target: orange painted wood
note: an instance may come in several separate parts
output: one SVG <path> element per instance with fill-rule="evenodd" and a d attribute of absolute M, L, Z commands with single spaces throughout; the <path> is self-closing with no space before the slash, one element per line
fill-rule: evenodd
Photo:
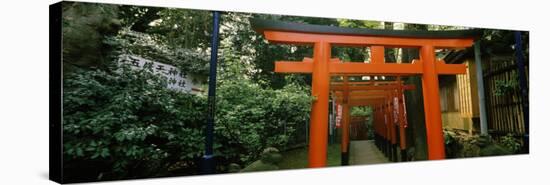
<path fill-rule="evenodd" d="M 382 98 L 387 98 L 387 95 L 373 95 L 371 96 L 366 96 L 350 97 L 348 98 L 348 102 L 352 103 L 352 102 L 356 101 L 365 100 L 375 99 Z M 338 97 L 335 99 L 343 101 L 343 98 L 342 97 Z"/>
<path fill-rule="evenodd" d="M 345 103 L 347 104 L 342 104 L 343 107 L 342 112 L 342 117 L 343 115 L 342 121 L 343 119 L 342 125 L 342 129 L 341 148 L 341 152 L 343 152 L 343 153 L 348 151 L 349 138 L 350 130 L 350 124 L 349 126 L 350 118 L 350 108 L 349 104 Z"/>
<path fill-rule="evenodd" d="M 400 142 L 399 140 L 401 150 L 405 150 L 406 148 L 406 129 L 405 131 L 406 126 L 405 103 L 404 94 L 404 90 L 401 85 L 397 90 L 398 104 L 399 108 L 398 111 L 399 119 L 399 126 Z M 397 81 L 398 83 L 401 82 L 401 76 L 397 77 Z"/>
<path fill-rule="evenodd" d="M 279 61 L 275 62 L 275 69 L 274 71 L 278 73 L 311 73 L 313 70 L 313 59 L 309 58 L 304 58 L 302 62 L 284 61 Z"/>
<path fill-rule="evenodd" d="M 391 144 L 397 144 L 397 140 L 395 126 L 394 119 L 393 96 L 390 96 L 387 100 L 387 106 L 388 122 L 388 126 L 390 137 Z"/>
<path fill-rule="evenodd" d="M 355 101 L 349 103 L 349 105 L 353 107 L 354 106 L 373 106 L 373 107 L 378 105 L 384 101 L 383 99 L 367 99 L 363 100 L 359 100 Z"/>
<path fill-rule="evenodd" d="M 312 168 L 317 167 L 326 167 L 328 136 L 328 123 L 329 89 L 330 78 L 329 73 L 329 68 L 328 64 L 331 56 L 331 48 L 329 43 L 323 42 L 319 42 L 314 44 L 314 59 L 312 75 L 312 96 L 316 97 L 316 101 L 312 102 L 312 110 L 310 114 L 310 129 L 308 153 L 308 167 Z"/>
<path fill-rule="evenodd" d="M 445 64 L 444 61 L 440 61 L 442 60 L 436 62 L 436 64 L 435 69 L 436 67 L 437 74 L 444 75 L 451 75 L 462 74 L 466 74 L 467 66 L 464 64 Z"/>
<path fill-rule="evenodd" d="M 397 64 L 391 63 L 377 64 L 379 63 L 374 64 L 355 62 L 347 62 L 345 63 L 330 63 L 330 73 L 335 74 L 354 74 L 389 75 L 416 75 L 422 73 L 422 66 L 420 63 L 416 64 Z"/>
<path fill-rule="evenodd" d="M 270 41 L 275 43 L 298 44 L 312 44 L 318 42 L 324 42 L 339 45 L 348 45 L 353 46 L 358 45 L 362 46 L 369 45 L 380 45 L 396 47 L 420 47 L 426 45 L 431 45 L 437 48 L 463 48 L 472 46 L 473 42 L 473 38 L 451 39 L 445 39 L 439 38 L 435 39 L 425 38 L 409 38 L 391 37 L 369 36 L 338 35 L 319 34 L 309 33 L 302 33 L 278 31 L 268 31 L 264 31 L 265 38 Z"/>
<path fill-rule="evenodd" d="M 391 143 L 393 144 L 393 136 L 392 132 L 391 113 L 391 109 L 387 100 L 386 100 L 384 108 L 385 119 L 385 123 L 387 138 L 390 142 Z"/>
<path fill-rule="evenodd" d="M 350 108 L 348 104 L 349 102 L 349 91 L 345 88 L 342 93 L 341 95 L 343 110 L 342 112 L 343 116 L 343 120 L 344 120 L 342 125 L 341 152 L 343 153 L 348 151 L 349 136 L 350 132 L 349 131 L 350 129 L 349 124 L 350 120 L 349 119 L 350 113 Z M 347 76 L 343 76 L 343 83 L 344 87 L 348 86 L 348 78 Z"/>
<path fill-rule="evenodd" d="M 402 64 L 392 63 L 382 64 L 378 63 L 374 64 L 355 62 L 348 62 L 344 63 L 338 62 L 330 62 L 329 68 L 332 75 L 339 74 L 351 75 L 356 74 L 385 75 L 415 75 L 423 73 L 422 62 L 417 60 L 414 64 Z M 279 61 L 275 62 L 275 72 L 280 73 L 311 73 L 313 66 L 313 59 L 309 58 L 304 58 L 303 62 L 283 61 Z M 436 64 L 437 73 L 442 75 L 457 74 L 465 74 L 467 69 L 466 64 L 446 64 L 442 61 L 438 61 Z"/>
<path fill-rule="evenodd" d="M 371 53 L 371 61 L 370 63 L 374 64 L 385 63 L 385 59 L 384 54 L 385 54 L 383 46 L 372 46 L 370 47 Z"/>
<path fill-rule="evenodd" d="M 347 82 L 348 86 L 359 85 L 371 85 L 375 86 L 382 85 L 398 85 L 398 82 L 396 81 L 376 81 L 370 80 L 372 81 L 365 81 Z M 331 82 L 331 85 L 343 85 L 343 82 Z M 401 85 L 404 85 L 402 82 Z M 344 75 L 347 76 L 349 75 Z"/>
<path fill-rule="evenodd" d="M 351 91 L 367 91 L 367 92 L 371 90 L 392 90 L 397 88 L 399 86 L 395 85 L 381 85 L 379 86 L 350 86 L 347 88 Z M 345 88 L 342 86 L 331 86 L 331 90 L 337 91 L 341 91 Z M 416 89 L 414 85 L 405 85 L 402 87 L 406 90 L 412 90 Z"/>
<path fill-rule="evenodd" d="M 422 74 L 423 94 L 426 127 L 428 151 L 428 159 L 430 160 L 445 159 L 445 153 L 443 133 L 439 94 L 439 89 L 438 74 L 436 68 L 436 63 L 434 50 L 433 46 L 428 45 L 422 47 L 420 51 L 420 57 L 424 64 L 424 73 Z"/>
<path fill-rule="evenodd" d="M 392 93 L 394 91 L 396 91 L 396 89 L 391 89 L 387 90 L 379 90 L 361 91 L 353 91 L 348 93 L 347 96 L 351 97 L 360 96 L 378 95 L 388 95 Z M 341 97 L 346 96 L 344 95 L 346 94 L 341 91 L 336 91 L 332 93 L 337 97 Z"/>

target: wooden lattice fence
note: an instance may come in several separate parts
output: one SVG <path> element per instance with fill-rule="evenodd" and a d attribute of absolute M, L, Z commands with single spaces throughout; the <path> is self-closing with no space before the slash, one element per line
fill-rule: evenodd
<path fill-rule="evenodd" d="M 483 72 L 484 76 L 485 92 L 487 111 L 489 133 L 493 135 L 499 136 L 511 133 L 517 136 L 521 135 L 525 133 L 524 120 L 523 118 L 524 114 L 522 104 L 521 94 L 518 77 L 518 68 L 514 56 L 493 56 L 488 58 L 488 60 L 484 61 Z M 526 66 L 525 68 L 527 79 L 528 81 L 528 62 L 526 62 Z"/>

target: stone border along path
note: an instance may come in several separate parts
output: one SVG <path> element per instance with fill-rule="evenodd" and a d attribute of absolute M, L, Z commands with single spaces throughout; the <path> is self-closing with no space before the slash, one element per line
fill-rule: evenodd
<path fill-rule="evenodd" d="M 389 160 L 384 156 L 382 152 L 377 149 L 375 145 L 373 140 L 360 140 L 358 141 L 351 141 L 350 146 L 350 165 L 374 164 L 383 163 L 389 163 Z"/>

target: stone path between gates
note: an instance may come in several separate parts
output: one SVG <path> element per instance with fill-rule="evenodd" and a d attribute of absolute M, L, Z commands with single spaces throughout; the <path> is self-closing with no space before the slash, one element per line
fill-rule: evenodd
<path fill-rule="evenodd" d="M 350 165 L 374 164 L 383 163 L 389 163 L 388 159 L 384 156 L 382 152 L 377 149 L 375 145 L 373 140 L 360 140 L 358 141 L 351 141 L 350 146 Z"/>

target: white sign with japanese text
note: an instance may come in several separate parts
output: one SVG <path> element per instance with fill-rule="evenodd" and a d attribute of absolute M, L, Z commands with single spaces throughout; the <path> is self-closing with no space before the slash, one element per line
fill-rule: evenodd
<path fill-rule="evenodd" d="M 164 76 L 168 79 L 168 83 L 167 88 L 187 93 L 195 94 L 201 91 L 199 87 L 194 84 L 191 79 L 186 73 L 171 65 L 153 61 L 141 57 L 130 55 L 121 55 L 119 58 L 119 62 L 121 62 L 129 64 L 133 67 L 142 69 L 148 67 L 152 68 L 154 73 Z"/>

